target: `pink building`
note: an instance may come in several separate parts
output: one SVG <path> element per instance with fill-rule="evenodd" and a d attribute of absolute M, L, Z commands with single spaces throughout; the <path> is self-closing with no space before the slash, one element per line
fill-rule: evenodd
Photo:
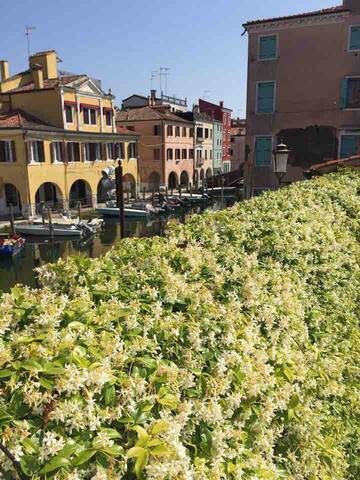
<path fill-rule="evenodd" d="M 243 25 L 249 36 L 247 114 L 245 185 L 245 197 L 258 194 L 264 190 L 278 187 L 278 181 L 272 170 L 272 150 L 281 139 L 291 150 L 288 172 L 283 181 L 288 182 L 304 179 L 304 171 L 312 165 L 340 157 L 347 157 L 360 151 L 360 0 L 344 0 L 343 5 L 312 12 L 285 17 L 252 21 Z"/>

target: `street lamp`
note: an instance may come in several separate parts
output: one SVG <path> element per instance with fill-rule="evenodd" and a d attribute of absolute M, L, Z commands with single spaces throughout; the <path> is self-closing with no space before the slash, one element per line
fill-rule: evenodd
<path fill-rule="evenodd" d="M 277 145 L 273 151 L 274 161 L 273 165 L 274 169 L 274 172 L 278 179 L 279 183 L 279 188 L 283 178 L 287 172 L 287 167 L 289 155 L 290 151 L 285 144 L 281 142 L 281 143 Z"/>

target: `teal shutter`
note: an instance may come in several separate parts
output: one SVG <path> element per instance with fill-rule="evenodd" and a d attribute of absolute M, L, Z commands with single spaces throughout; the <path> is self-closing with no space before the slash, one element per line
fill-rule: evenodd
<path fill-rule="evenodd" d="M 352 50 L 360 50 L 360 26 L 354 26 L 356 27 L 351 27 L 350 38 L 350 42 L 349 49 Z"/>
<path fill-rule="evenodd" d="M 259 51 L 259 58 L 262 60 L 268 59 L 272 59 L 276 58 L 277 54 L 277 37 L 278 36 L 274 35 L 273 36 L 269 36 L 263 37 L 260 38 Z"/>
<path fill-rule="evenodd" d="M 265 167 L 271 166 L 272 154 L 272 137 L 267 136 L 267 137 L 256 137 L 255 154 L 255 166 L 267 166 Z"/>
<path fill-rule="evenodd" d="M 358 145 L 360 141 L 360 136 L 358 135 L 343 135 L 341 138 L 341 142 L 340 157 L 343 158 L 347 158 L 357 154 L 358 150 Z"/>
<path fill-rule="evenodd" d="M 275 86 L 275 82 L 262 82 L 258 84 L 257 113 L 274 113 L 274 102 Z"/>
<path fill-rule="evenodd" d="M 347 107 L 348 93 L 348 79 L 344 79 L 341 81 L 341 85 L 340 104 L 340 108 L 344 109 L 345 108 Z"/>

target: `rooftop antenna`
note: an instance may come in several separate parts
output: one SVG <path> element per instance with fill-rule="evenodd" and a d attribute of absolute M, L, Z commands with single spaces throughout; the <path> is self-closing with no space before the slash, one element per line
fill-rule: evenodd
<path fill-rule="evenodd" d="M 170 68 L 168 67 L 160 67 L 161 77 L 164 76 L 165 78 L 165 93 L 167 96 L 168 77 L 170 74 Z"/>
<path fill-rule="evenodd" d="M 25 35 L 27 39 L 27 57 L 29 60 L 30 56 L 30 36 L 35 29 L 36 31 L 36 27 L 34 26 L 26 25 L 25 28 Z"/>

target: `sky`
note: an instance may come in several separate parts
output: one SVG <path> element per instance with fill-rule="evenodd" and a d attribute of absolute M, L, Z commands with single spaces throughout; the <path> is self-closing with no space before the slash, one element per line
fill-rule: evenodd
<path fill-rule="evenodd" d="M 62 60 L 59 69 L 76 73 L 85 73 L 94 78 L 102 80 L 102 86 L 107 91 L 110 87 L 116 98 L 116 104 L 121 106 L 121 100 L 134 93 L 149 95 L 152 72 L 160 71 L 160 66 L 170 68 L 166 93 L 187 99 L 190 106 L 201 97 L 216 103 L 223 99 L 226 106 L 233 109 L 233 117 L 245 116 L 247 61 L 247 35 L 242 36 L 243 30 L 242 24 L 249 20 L 279 16 L 315 10 L 341 4 L 340 0 L 109 0 L 0 0 L 1 23 L 0 36 L 0 59 L 9 60 L 11 74 L 27 69 L 27 52 L 25 32 L 25 25 L 36 26 L 31 36 L 31 52 L 55 49 Z M 158 75 L 153 81 L 153 87 L 160 90 L 160 79 Z"/>

